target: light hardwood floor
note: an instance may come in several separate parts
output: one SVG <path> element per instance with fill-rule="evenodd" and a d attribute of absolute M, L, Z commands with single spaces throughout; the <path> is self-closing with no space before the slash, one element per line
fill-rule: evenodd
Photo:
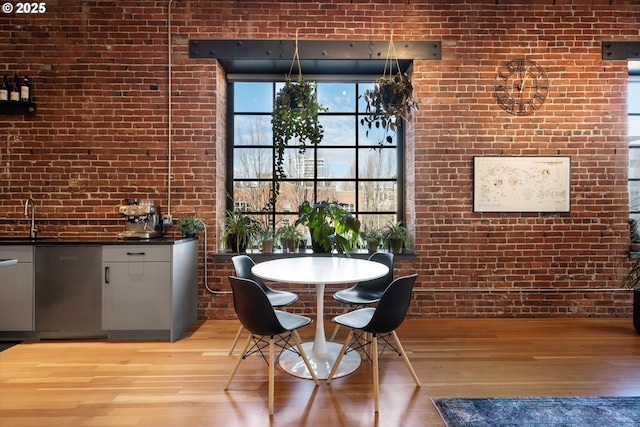
<path fill-rule="evenodd" d="M 400 357 L 386 352 L 380 363 L 380 414 L 373 412 L 371 364 L 364 362 L 354 374 L 314 387 L 312 381 L 297 379 L 276 368 L 275 416 L 269 418 L 267 404 L 267 366 L 259 356 L 251 356 L 242 363 L 228 391 L 223 391 L 224 384 L 236 358 L 227 352 L 238 326 L 236 321 L 208 321 L 199 323 L 178 342 L 80 342 L 56 341 L 21 344 L 0 353 L 0 427 L 143 426 L 147 427 L 236 426 L 346 426 L 445 426 L 430 399 L 439 397 L 558 396 L 640 396 L 640 336 L 633 331 L 630 319 L 474 319 L 440 320 L 408 319 L 397 332 L 422 383 L 422 388 L 416 388 Z M 302 339 L 312 339 L 314 327 L 301 329 Z M 347 334 L 341 329 L 338 340 Z"/>

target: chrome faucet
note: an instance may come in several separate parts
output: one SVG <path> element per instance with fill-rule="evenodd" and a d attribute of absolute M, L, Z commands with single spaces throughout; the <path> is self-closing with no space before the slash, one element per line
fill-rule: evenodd
<path fill-rule="evenodd" d="M 29 233 L 29 239 L 36 239 L 36 233 L 39 231 L 35 224 L 35 204 L 33 199 L 30 196 L 25 202 L 24 215 L 28 218 L 29 205 L 31 205 L 31 221 Z"/>

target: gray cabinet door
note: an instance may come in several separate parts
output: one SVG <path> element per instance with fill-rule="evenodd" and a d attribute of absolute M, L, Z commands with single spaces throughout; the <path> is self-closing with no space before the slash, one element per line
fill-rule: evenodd
<path fill-rule="evenodd" d="M 0 259 L 18 259 L 18 264 L 0 268 L 0 331 L 34 331 L 34 279 L 33 246 L 9 246 L 0 248 Z"/>
<path fill-rule="evenodd" d="M 171 263 L 137 260 L 126 262 L 113 262 L 103 261 L 102 323 L 102 329 L 107 330 L 169 330 L 171 326 Z"/>
<path fill-rule="evenodd" d="M 33 263 L 20 263 L 10 266 L 0 268 L 0 331 L 34 331 L 34 311 L 33 307 L 34 301 L 33 270 Z"/>

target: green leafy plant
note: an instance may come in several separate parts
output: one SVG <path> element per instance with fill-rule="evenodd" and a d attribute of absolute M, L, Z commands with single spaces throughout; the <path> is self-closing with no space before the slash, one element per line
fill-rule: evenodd
<path fill-rule="evenodd" d="M 273 252 L 273 248 L 275 241 L 275 232 L 266 224 L 261 224 L 256 233 L 256 237 L 258 241 L 261 245 L 263 253 L 269 253 Z"/>
<path fill-rule="evenodd" d="M 176 225 L 178 230 L 181 234 L 183 238 L 193 237 L 199 233 L 205 226 L 202 220 L 196 217 L 192 216 L 180 217 Z"/>
<path fill-rule="evenodd" d="M 629 220 L 630 234 L 630 244 L 627 256 L 621 260 L 620 265 L 626 268 L 626 272 L 622 279 L 621 286 L 626 289 L 633 292 L 633 322 L 634 328 L 639 335 L 640 333 L 640 289 L 639 285 L 640 281 L 640 252 L 638 252 L 638 235 L 637 222 L 634 218 Z"/>
<path fill-rule="evenodd" d="M 275 239 L 275 234 L 273 230 L 269 229 L 260 229 L 259 231 L 258 229 L 256 236 L 258 240 L 263 241 L 274 241 Z"/>
<path fill-rule="evenodd" d="M 223 244 L 233 252 L 242 252 L 246 251 L 248 244 L 260 229 L 259 224 L 256 220 L 242 211 L 237 211 L 227 210 L 225 213 L 225 218 L 224 229 L 221 237 Z"/>
<path fill-rule="evenodd" d="M 336 202 L 330 203 L 327 201 L 323 201 L 313 204 L 308 201 L 304 201 L 299 207 L 299 217 L 295 225 L 303 225 L 308 227 L 311 237 L 311 241 L 314 252 L 330 252 L 335 251 L 340 255 L 345 256 L 349 254 L 354 248 L 359 236 L 360 222 L 357 218 L 343 208 L 342 204 Z"/>
<path fill-rule="evenodd" d="M 410 77 L 405 73 L 401 73 L 393 41 L 393 36 L 391 36 L 384 68 L 383 74 L 374 84 L 373 89 L 366 90 L 362 96 L 366 103 L 366 115 L 360 120 L 361 124 L 367 128 L 366 132 L 367 138 L 371 129 L 384 129 L 384 140 L 378 141 L 381 146 L 384 142 L 392 143 L 393 137 L 399 124 L 406 121 L 413 109 L 418 109 L 418 105 L 413 96 L 414 89 Z M 397 68 L 397 73 L 393 73 L 394 62 Z"/>
<path fill-rule="evenodd" d="M 630 218 L 628 222 L 630 230 L 630 252 L 640 252 L 640 233 L 638 230 L 638 225 L 637 220 Z"/>
<path fill-rule="evenodd" d="M 637 246 L 640 238 L 637 226 L 638 226 L 637 221 L 633 219 L 628 220 L 630 235 L 630 244 L 628 256 L 621 261 L 621 265 L 628 267 L 628 269 L 622 279 L 622 287 L 623 287 L 629 290 L 637 288 L 640 281 L 640 252 L 637 251 L 638 247 Z"/>
<path fill-rule="evenodd" d="M 287 80 L 276 96 L 271 120 L 274 144 L 276 149 L 274 161 L 275 165 L 275 184 L 271 191 L 270 204 L 274 208 L 279 192 L 279 182 L 287 177 L 284 168 L 285 149 L 294 140 L 299 151 L 303 153 L 308 145 L 318 145 L 324 137 L 324 130 L 318 119 L 319 112 L 327 110 L 317 102 L 316 83 L 306 81 L 300 76 L 297 81 Z"/>
<path fill-rule="evenodd" d="M 284 225 L 277 229 L 276 233 L 277 237 L 281 244 L 283 248 L 287 248 L 290 252 L 294 252 L 297 247 L 300 241 L 304 240 L 304 236 L 302 232 L 293 224 Z"/>
<path fill-rule="evenodd" d="M 360 232 L 359 234 L 362 240 L 367 241 L 375 241 L 382 242 L 384 238 L 384 233 L 382 229 L 375 227 L 365 226 Z"/>
<path fill-rule="evenodd" d="M 628 257 L 623 260 L 623 263 L 628 263 L 628 269 L 623 277 L 622 282 L 622 287 L 631 290 L 638 287 L 638 285 L 640 282 L 640 253 L 636 252 L 630 252 Z"/>
<path fill-rule="evenodd" d="M 411 246 L 411 240 L 408 229 L 403 225 L 402 221 L 394 223 L 389 223 L 383 232 L 385 241 L 389 244 L 390 250 L 394 253 L 400 253 L 403 247 L 408 248 Z"/>
<path fill-rule="evenodd" d="M 372 253 L 376 251 L 381 243 L 384 241 L 384 237 L 383 230 L 379 228 L 365 226 L 359 233 L 360 238 L 363 240 L 367 247 L 369 252 Z"/>

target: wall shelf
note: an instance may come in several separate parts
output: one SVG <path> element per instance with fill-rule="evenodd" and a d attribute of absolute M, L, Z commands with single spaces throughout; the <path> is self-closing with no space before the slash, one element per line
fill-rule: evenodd
<path fill-rule="evenodd" d="M 0 115 L 19 115 L 32 116 L 36 114 L 36 105 L 31 102 L 13 102 L 9 101 L 7 102 L 0 102 Z"/>

